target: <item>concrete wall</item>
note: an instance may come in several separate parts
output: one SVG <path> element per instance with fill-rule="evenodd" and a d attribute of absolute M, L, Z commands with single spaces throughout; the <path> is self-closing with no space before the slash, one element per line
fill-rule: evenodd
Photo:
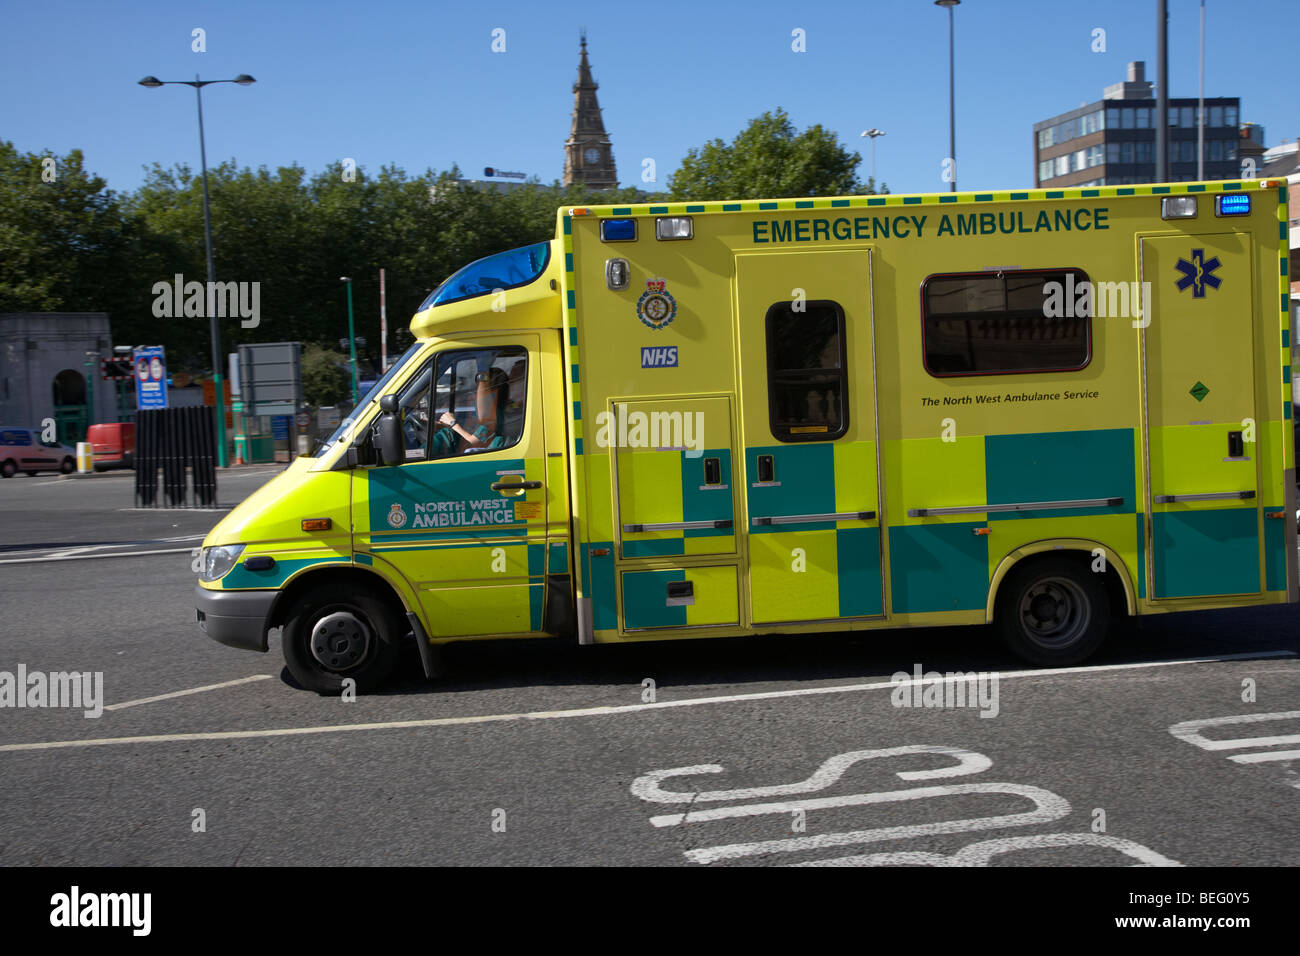
<path fill-rule="evenodd" d="M 111 357 L 113 346 L 108 315 L 104 313 L 0 313 L 0 424 L 36 426 L 43 419 L 54 415 L 53 381 L 65 369 L 73 370 L 85 378 L 94 375 L 93 386 L 94 421 L 116 421 L 116 400 L 113 383 L 102 381 L 97 359 L 93 368 L 85 365 L 88 359 L 84 352 L 91 351 L 102 357 Z"/>

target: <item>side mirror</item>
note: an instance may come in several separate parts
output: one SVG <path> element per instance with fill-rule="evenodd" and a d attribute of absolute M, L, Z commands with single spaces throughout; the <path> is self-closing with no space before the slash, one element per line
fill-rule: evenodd
<path fill-rule="evenodd" d="M 403 463 L 405 459 L 405 445 L 396 396 L 387 395 L 382 397 L 380 402 L 381 414 L 375 426 L 375 445 L 384 465 L 395 465 Z"/>

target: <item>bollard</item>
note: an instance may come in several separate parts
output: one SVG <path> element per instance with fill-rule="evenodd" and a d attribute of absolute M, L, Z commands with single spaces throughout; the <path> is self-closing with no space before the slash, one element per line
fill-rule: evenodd
<path fill-rule="evenodd" d="M 77 469 L 78 473 L 85 474 L 93 472 L 94 457 L 93 444 L 88 442 L 76 442 L 76 453 Z"/>

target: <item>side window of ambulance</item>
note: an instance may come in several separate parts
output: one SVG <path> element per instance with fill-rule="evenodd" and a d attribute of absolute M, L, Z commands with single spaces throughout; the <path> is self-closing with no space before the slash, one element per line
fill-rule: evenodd
<path fill-rule="evenodd" d="M 1079 299 L 1077 290 L 1088 288 L 1113 297 L 1122 290 L 1125 305 L 1106 303 L 1113 309 L 1128 308 L 1128 283 L 1116 283 L 1113 294 L 1106 286 L 1086 286 L 1088 275 L 1077 269 L 1057 269 L 962 275 L 938 275 L 929 277 L 922 285 L 924 358 L 925 369 L 935 377 L 1042 371 L 1080 370 L 1089 363 L 1091 349 L 1089 316 L 1078 313 L 1092 310 Z"/>
<path fill-rule="evenodd" d="M 432 366 L 431 362 L 425 365 L 400 394 L 398 399 L 405 450 L 405 457 L 408 462 L 425 460 L 428 456 L 428 440 L 433 427 L 430 420 L 429 401 Z"/>
<path fill-rule="evenodd" d="M 525 420 L 527 389 L 527 352 L 523 347 L 508 346 L 444 352 L 435 357 L 436 375 L 434 379 L 433 424 L 429 455 L 431 459 L 454 458 L 506 449 L 517 445 L 522 438 Z"/>
<path fill-rule="evenodd" d="M 796 311 L 793 302 L 785 301 L 772 304 L 766 315 L 767 356 L 770 428 L 774 437 L 783 442 L 835 440 L 846 432 L 848 425 L 848 390 L 844 314 L 839 304 L 828 300 L 802 302 L 802 311 Z"/>

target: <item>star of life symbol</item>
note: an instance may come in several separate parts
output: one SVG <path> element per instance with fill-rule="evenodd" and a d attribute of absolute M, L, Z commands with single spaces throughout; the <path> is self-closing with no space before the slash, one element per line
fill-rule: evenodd
<path fill-rule="evenodd" d="M 1179 257 L 1176 267 L 1182 276 L 1177 283 L 1177 290 L 1182 291 L 1191 286 L 1194 298 L 1204 298 L 1206 286 L 1217 289 L 1220 285 L 1221 279 L 1213 274 L 1222 265 L 1217 256 L 1205 261 L 1203 249 L 1196 248 L 1191 250 L 1191 261 Z"/>
<path fill-rule="evenodd" d="M 395 529 L 399 529 L 405 526 L 408 517 L 399 503 L 393 503 L 387 518 L 389 525 Z"/>

